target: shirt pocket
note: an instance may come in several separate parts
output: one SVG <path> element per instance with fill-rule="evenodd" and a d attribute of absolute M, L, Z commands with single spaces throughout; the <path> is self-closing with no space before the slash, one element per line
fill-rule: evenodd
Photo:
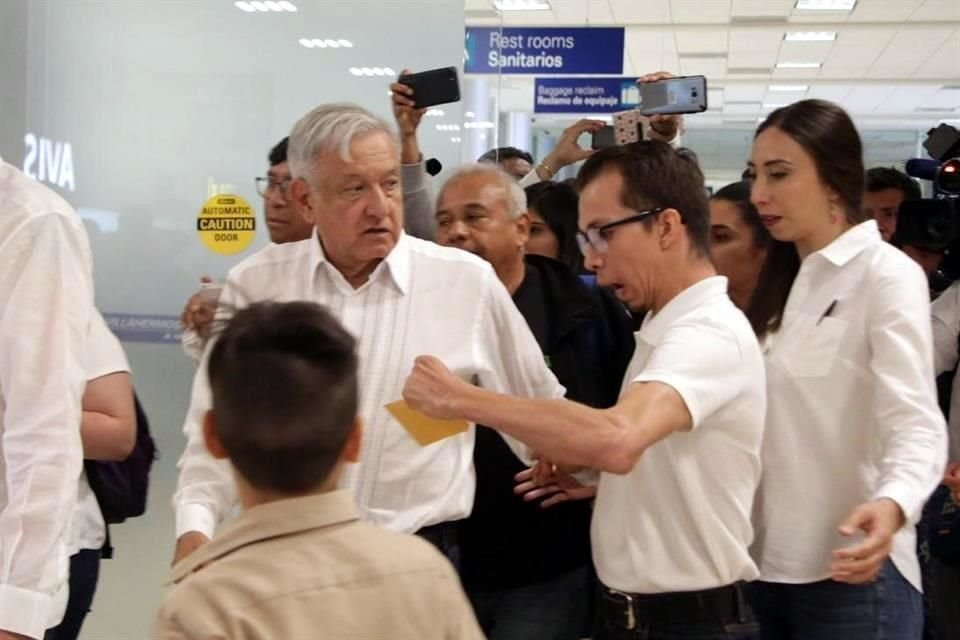
<path fill-rule="evenodd" d="M 849 321 L 831 317 L 824 317 L 817 320 L 810 316 L 794 326 L 786 349 L 782 351 L 779 359 L 783 367 L 790 376 L 798 378 L 814 378 L 828 375 L 838 358 L 838 353 L 849 325 Z"/>

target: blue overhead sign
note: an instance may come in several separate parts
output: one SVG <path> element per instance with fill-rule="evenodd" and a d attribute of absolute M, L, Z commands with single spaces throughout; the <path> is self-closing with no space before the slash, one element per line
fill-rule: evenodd
<path fill-rule="evenodd" d="M 535 80 L 534 113 L 583 114 L 613 113 L 635 108 L 639 105 L 640 97 L 636 78 L 539 78 Z"/>
<path fill-rule="evenodd" d="M 466 27 L 465 73 L 488 74 L 492 73 L 527 74 L 623 74 L 624 28 L 508 28 Z"/>

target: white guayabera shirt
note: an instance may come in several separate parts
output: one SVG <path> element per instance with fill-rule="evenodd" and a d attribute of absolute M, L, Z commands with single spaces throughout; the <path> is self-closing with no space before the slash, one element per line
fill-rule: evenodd
<path fill-rule="evenodd" d="M 364 426 L 361 461 L 348 467 L 340 484 L 352 490 L 363 518 L 395 531 L 414 532 L 426 526 L 466 518 L 472 509 L 475 487 L 473 464 L 474 428 L 422 448 L 383 406 L 401 398 L 403 386 L 417 355 L 435 355 L 464 380 L 474 380 L 487 389 L 524 397 L 563 397 L 564 389 L 546 366 L 541 350 L 503 285 L 488 263 L 463 251 L 441 246 L 402 234 L 393 250 L 361 287 L 354 289 L 325 258 L 318 238 L 281 245 L 270 245 L 230 271 L 221 300 L 222 307 L 241 306 L 257 301 L 311 301 L 325 306 L 358 340 L 360 399 L 360 413 Z M 194 380 L 191 405 L 183 428 L 189 442 L 180 461 L 179 487 L 173 501 L 177 512 L 177 535 L 196 530 L 210 536 L 237 502 L 228 465 L 209 456 L 202 441 L 200 423 L 211 402 L 205 355 Z M 510 440 L 515 452 L 522 456 L 525 448 Z"/>

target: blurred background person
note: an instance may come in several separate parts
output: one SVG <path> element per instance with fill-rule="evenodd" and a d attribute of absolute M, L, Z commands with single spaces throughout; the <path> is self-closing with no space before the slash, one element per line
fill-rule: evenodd
<path fill-rule="evenodd" d="M 578 196 L 574 187 L 566 183 L 542 182 L 530 186 L 525 189 L 527 201 L 527 214 L 530 219 L 529 237 L 526 243 L 526 253 L 548 257 L 563 263 L 575 273 L 584 273 L 583 258 L 576 240 Z"/>
<path fill-rule="evenodd" d="M 763 224 L 756 208 L 750 201 L 750 182 L 740 181 L 721 188 L 710 198 L 711 254 L 719 274 L 728 277 L 730 299 L 745 313 L 759 339 L 779 328 L 790 287 L 799 267 L 799 261 L 794 244 L 775 240 Z"/>
<path fill-rule="evenodd" d="M 877 223 L 881 235 L 884 241 L 891 242 L 896 232 L 899 208 L 904 200 L 921 198 L 921 192 L 919 184 L 903 172 L 891 167 L 876 167 L 869 169 L 866 173 L 866 189 L 863 200 L 863 206 L 865 217 L 874 219 Z"/>

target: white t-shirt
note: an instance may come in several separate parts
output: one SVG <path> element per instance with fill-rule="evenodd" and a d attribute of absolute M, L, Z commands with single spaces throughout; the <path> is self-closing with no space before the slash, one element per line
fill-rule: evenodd
<path fill-rule="evenodd" d="M 111 331 L 99 312 L 94 312 L 91 319 L 88 344 L 87 377 L 89 381 L 111 374 L 121 372 L 130 373 L 130 367 L 120 342 Z M 72 521 L 70 541 L 68 552 L 72 555 L 83 549 L 100 549 L 105 541 L 105 524 L 99 506 L 83 472 L 80 477 L 77 503 Z"/>
<path fill-rule="evenodd" d="M 624 393 L 632 384 L 655 381 L 670 385 L 682 397 L 693 419 L 691 431 L 674 433 L 647 449 L 628 475 L 601 474 L 592 527 L 593 555 L 600 579 L 607 587 L 630 593 L 658 593 L 709 589 L 756 578 L 759 573 L 748 552 L 753 536 L 750 513 L 761 470 L 760 459 L 766 399 L 762 352 L 747 320 L 728 298 L 726 277 L 710 277 L 681 292 L 653 317 L 648 316 L 636 337 L 636 351 L 625 376 Z"/>

